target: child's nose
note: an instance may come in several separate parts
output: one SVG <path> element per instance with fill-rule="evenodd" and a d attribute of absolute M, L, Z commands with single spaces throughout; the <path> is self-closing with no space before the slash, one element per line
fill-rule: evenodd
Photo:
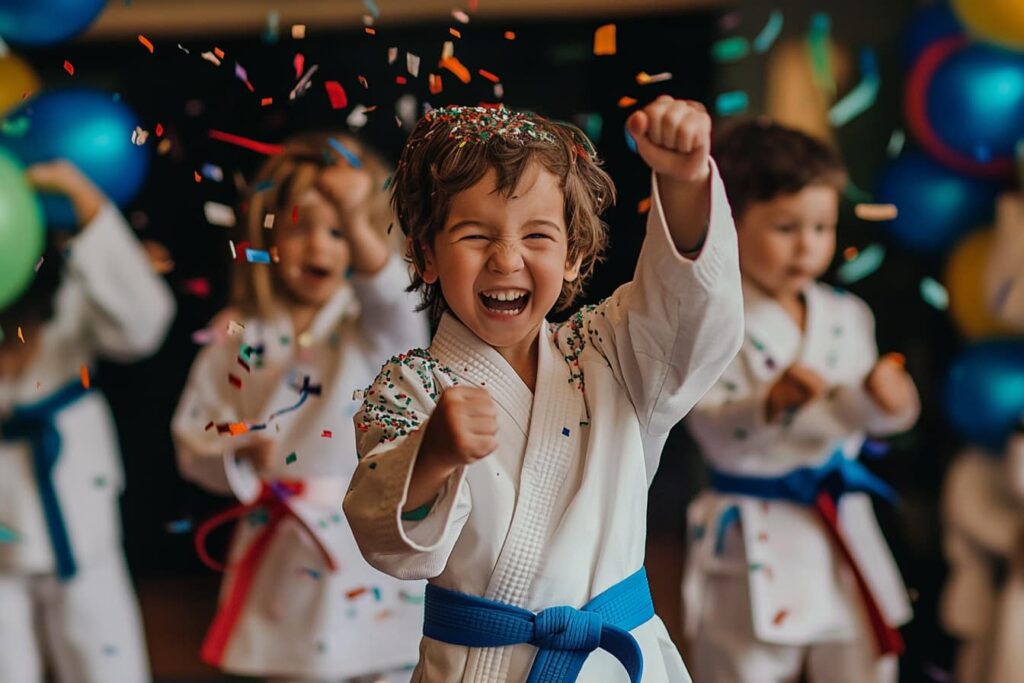
<path fill-rule="evenodd" d="M 522 256 L 516 246 L 507 244 L 497 243 L 494 248 L 488 261 L 490 269 L 494 272 L 501 274 L 506 274 L 515 272 L 522 268 L 523 264 Z"/>

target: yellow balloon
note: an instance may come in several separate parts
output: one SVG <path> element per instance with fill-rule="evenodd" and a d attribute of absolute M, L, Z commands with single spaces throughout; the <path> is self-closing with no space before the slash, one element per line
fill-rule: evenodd
<path fill-rule="evenodd" d="M 983 229 L 971 233 L 954 248 L 946 265 L 945 282 L 949 295 L 949 312 L 960 331 L 968 338 L 978 338 L 1019 334 L 995 318 L 988 308 L 984 277 L 985 270 L 994 235 L 992 229 Z"/>
<path fill-rule="evenodd" d="M 28 63 L 13 53 L 9 53 L 5 56 L 0 57 L 0 116 L 21 103 L 27 93 L 37 91 L 40 87 L 40 82 Z"/>
<path fill-rule="evenodd" d="M 1024 2 L 1020 0 L 952 0 L 956 13 L 972 33 L 985 40 L 1001 44 L 1014 49 L 1024 49 Z"/>

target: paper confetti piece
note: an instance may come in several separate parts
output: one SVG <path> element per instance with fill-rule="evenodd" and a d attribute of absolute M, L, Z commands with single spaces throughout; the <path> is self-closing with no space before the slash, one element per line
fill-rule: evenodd
<path fill-rule="evenodd" d="M 374 0 L 363 0 L 363 3 L 369 13 L 376 19 L 380 17 L 380 11 Z"/>
<path fill-rule="evenodd" d="M 223 181 L 223 171 L 220 167 L 210 163 L 204 163 L 201 169 L 201 175 L 206 178 L 218 182 Z"/>
<path fill-rule="evenodd" d="M 221 60 L 215 55 L 211 52 L 207 51 L 200 54 L 201 58 L 212 63 L 217 66 L 221 66 Z"/>
<path fill-rule="evenodd" d="M 730 91 L 717 95 L 715 103 L 716 112 L 722 116 L 727 116 L 742 113 L 747 109 L 749 102 L 747 93 L 744 91 Z"/>
<path fill-rule="evenodd" d="M 87 390 L 90 388 L 90 380 L 89 371 L 88 367 L 84 363 L 80 367 L 80 378 L 82 386 Z"/>
<path fill-rule="evenodd" d="M 616 55 L 616 24 L 607 24 L 596 29 L 594 36 L 593 51 L 594 55 L 599 56 Z"/>
<path fill-rule="evenodd" d="M 27 133 L 31 126 L 31 119 L 26 116 L 19 116 L 14 118 L 7 118 L 0 121 L 0 131 L 6 136 L 17 138 L 23 137 Z"/>
<path fill-rule="evenodd" d="M 228 377 L 229 383 L 237 389 L 242 389 L 242 382 L 241 378 L 229 372 Z"/>
<path fill-rule="evenodd" d="M 773 618 L 772 623 L 776 626 L 780 626 L 787 617 L 789 613 L 787 609 L 780 609 Z"/>
<path fill-rule="evenodd" d="M 949 305 L 949 296 L 948 292 L 944 286 L 934 279 L 930 277 L 924 277 L 920 283 L 920 293 L 925 302 L 938 310 L 947 310 Z"/>
<path fill-rule="evenodd" d="M 275 214 L 270 213 L 265 215 L 263 225 L 264 229 L 272 229 L 274 226 L 275 218 Z"/>
<path fill-rule="evenodd" d="M 829 122 L 835 127 L 841 127 L 863 112 L 870 108 L 876 102 L 880 87 L 880 78 L 875 51 L 869 48 L 863 48 L 860 55 L 861 81 L 829 110 Z"/>
<path fill-rule="evenodd" d="M 826 12 L 817 12 L 812 16 L 808 36 L 808 42 L 811 54 L 813 80 L 816 86 L 830 98 L 835 97 L 836 87 L 833 75 L 830 50 L 831 40 L 831 18 Z"/>
<path fill-rule="evenodd" d="M 324 438 L 332 438 L 333 434 L 331 430 L 326 430 L 326 429 L 322 431 L 321 437 Z"/>
<path fill-rule="evenodd" d="M 210 201 L 204 202 L 204 215 L 209 224 L 224 227 L 233 227 L 236 223 L 236 218 L 233 209 L 227 205 Z"/>
<path fill-rule="evenodd" d="M 137 37 L 139 42 L 152 54 L 154 53 L 154 47 L 151 41 L 140 33 Z"/>
<path fill-rule="evenodd" d="M 205 278 L 192 278 L 181 282 L 181 288 L 187 293 L 200 298 L 205 298 L 209 296 L 211 291 L 209 281 Z"/>
<path fill-rule="evenodd" d="M 645 214 L 650 211 L 652 199 L 649 196 L 639 201 L 637 209 L 639 215 Z"/>
<path fill-rule="evenodd" d="M 888 158 L 895 158 L 899 156 L 903 149 L 906 139 L 906 135 L 903 129 L 897 128 L 892 133 L 888 142 L 886 151 Z"/>
<path fill-rule="evenodd" d="M 418 77 L 420 65 L 420 57 L 412 53 L 406 52 L 406 67 L 408 72 L 414 77 Z"/>
<path fill-rule="evenodd" d="M 429 91 L 432 95 L 436 95 L 442 92 L 443 88 L 442 80 L 440 76 L 433 74 L 428 74 Z"/>
<path fill-rule="evenodd" d="M 253 249 L 250 248 L 245 250 L 246 261 L 250 263 L 270 263 L 270 256 L 268 251 Z"/>
<path fill-rule="evenodd" d="M 291 34 L 292 38 L 297 40 L 305 38 L 306 34 L 306 26 L 303 24 L 296 24 L 291 27 Z"/>
<path fill-rule="evenodd" d="M 467 84 L 471 81 L 471 76 L 469 70 L 454 56 L 450 56 L 441 60 L 440 67 L 446 69 L 455 75 L 462 83 Z"/>
<path fill-rule="evenodd" d="M 289 93 L 289 100 L 293 101 L 305 93 L 311 86 L 311 79 L 318 69 L 318 65 L 312 65 L 299 80 Z"/>
<path fill-rule="evenodd" d="M 368 592 L 368 589 L 365 587 L 361 587 L 347 591 L 345 595 L 348 600 L 353 600 Z"/>
<path fill-rule="evenodd" d="M 376 35 L 376 30 L 368 26 L 364 28 L 364 32 L 369 35 L 374 36 L 372 35 Z"/>
<path fill-rule="evenodd" d="M 23 334 L 23 331 L 21 326 L 17 326 L 17 337 L 24 345 L 25 341 Z"/>
<path fill-rule="evenodd" d="M 859 219 L 867 221 L 883 221 L 894 220 L 898 215 L 898 208 L 892 204 L 878 204 L 860 203 L 855 206 L 855 214 Z"/>
<path fill-rule="evenodd" d="M 45 261 L 45 256 L 40 256 L 40 257 L 38 261 L 34 267 L 34 270 L 37 274 Z M 1 341 L 3 339 L 1 338 L 0 338 Z"/>
<path fill-rule="evenodd" d="M 627 96 L 623 96 L 617 101 L 617 106 L 621 108 L 627 108 L 633 106 L 637 103 L 637 99 Z"/>
<path fill-rule="evenodd" d="M 441 61 L 450 58 L 454 56 L 454 45 L 453 41 L 444 41 L 442 48 L 441 57 Z"/>
<path fill-rule="evenodd" d="M 470 17 L 463 11 L 459 9 L 453 9 L 451 13 L 454 19 L 459 22 L 463 24 L 468 24 L 470 21 Z"/>
<path fill-rule="evenodd" d="M 455 37 L 456 38 L 461 39 L 461 32 L 454 28 L 449 28 L 449 34 Z"/>
<path fill-rule="evenodd" d="M 727 63 L 737 61 L 749 55 L 750 45 L 746 37 L 738 36 L 734 36 L 716 41 L 712 46 L 711 51 L 712 58 L 715 62 L 722 63 Z"/>
<path fill-rule="evenodd" d="M 193 527 L 193 520 L 186 518 L 183 519 L 170 521 L 165 524 L 165 529 L 168 533 L 175 534 L 185 534 L 190 532 Z"/>
<path fill-rule="evenodd" d="M 880 244 L 872 244 L 858 253 L 854 252 L 853 257 L 837 269 L 837 279 L 844 284 L 851 284 L 867 277 L 879 269 L 884 261 L 886 253 L 885 247 Z"/>
<path fill-rule="evenodd" d="M 759 53 L 764 53 L 768 51 L 781 33 L 784 21 L 783 14 L 780 10 L 773 10 L 770 15 L 768 20 L 765 25 L 754 39 L 753 44 L 755 52 Z"/>
<path fill-rule="evenodd" d="M 217 130 L 212 129 L 207 133 L 210 138 L 248 149 L 262 154 L 271 155 L 281 154 L 284 146 L 260 142 L 251 139 Z"/>
<path fill-rule="evenodd" d="M 230 423 L 226 425 L 227 430 L 232 437 L 244 434 L 250 431 L 248 425 L 243 422 L 237 422 L 235 423 Z"/>
<path fill-rule="evenodd" d="M 646 85 L 656 83 L 664 82 L 672 79 L 672 74 L 669 72 L 664 72 L 652 75 L 642 71 L 636 75 L 636 82 L 640 85 Z"/>
<path fill-rule="evenodd" d="M 516 33 L 512 31 L 507 31 L 504 33 L 504 37 L 506 40 L 513 41 L 516 39 Z"/>
<path fill-rule="evenodd" d="M 348 103 L 348 99 L 345 90 L 338 81 L 330 80 L 332 81 L 325 81 L 324 84 L 330 103 L 331 109 L 340 109 L 346 107 Z"/>
<path fill-rule="evenodd" d="M 286 465 L 290 465 L 297 461 L 297 453 L 293 452 L 286 456 L 285 461 Z"/>
<path fill-rule="evenodd" d="M 144 145 L 149 136 L 149 132 L 138 126 L 137 125 L 132 133 L 131 141 L 135 146 L 140 146 Z"/>
<path fill-rule="evenodd" d="M 361 169 L 363 164 L 360 159 L 352 152 L 348 149 L 338 140 L 334 137 L 330 137 L 328 140 L 328 144 L 336 151 L 355 169 Z"/>
<path fill-rule="evenodd" d="M 70 75 L 74 75 L 75 71 L 74 67 L 70 61 L 66 60 L 64 62 L 64 70 Z"/>

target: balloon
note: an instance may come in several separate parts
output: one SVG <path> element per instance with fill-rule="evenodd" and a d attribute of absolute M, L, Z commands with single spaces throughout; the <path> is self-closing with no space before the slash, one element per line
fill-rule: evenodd
<path fill-rule="evenodd" d="M 1001 44 L 1007 47 L 1024 50 L 1024 4 L 1019 0 L 954 0 L 954 6 L 957 14 L 967 27 L 980 38 Z"/>
<path fill-rule="evenodd" d="M 106 0 L 4 0 L 0 5 L 0 37 L 9 42 L 38 45 L 54 43 L 69 39 L 82 31 L 89 26 L 104 8 Z"/>
<path fill-rule="evenodd" d="M 81 89 L 64 89 L 45 92 L 18 108 L 12 116 L 24 114 L 30 120 L 27 132 L 19 137 L 0 135 L 0 144 L 7 146 L 27 165 L 38 162 L 64 158 L 74 163 L 113 201 L 120 205 L 130 200 L 142 186 L 148 169 L 149 157 L 147 149 L 132 142 L 132 134 L 140 120 L 124 102 L 114 101 L 110 93 Z M 49 227 L 68 228 L 76 223 L 70 203 L 62 196 L 47 194 L 42 198 Z"/>
<path fill-rule="evenodd" d="M 882 174 L 876 194 L 877 202 L 894 204 L 899 212 L 897 218 L 887 223 L 888 230 L 893 239 L 911 250 L 935 253 L 947 248 L 974 226 L 989 222 L 993 216 L 996 188 L 980 179 L 963 176 L 941 166 L 919 151 L 909 151 L 892 161 Z"/>
<path fill-rule="evenodd" d="M 21 102 L 26 94 L 34 92 L 40 88 L 39 80 L 27 62 L 12 53 L 8 53 L 5 57 L 0 57 L 0 115 Z"/>
<path fill-rule="evenodd" d="M 955 359 L 949 371 L 945 394 L 945 408 L 952 425 L 964 439 L 996 451 L 1001 451 L 1013 427 L 1024 415 L 1024 339 L 981 342 L 967 348 Z"/>
<path fill-rule="evenodd" d="M 19 297 L 32 281 L 36 264 L 45 247 L 45 235 L 41 208 L 34 192 L 24 176 L 24 169 L 18 161 L 5 150 L 0 149 L 0 311 Z"/>
<path fill-rule="evenodd" d="M 956 246 L 950 256 L 945 269 L 945 283 L 949 296 L 949 312 L 960 331 L 968 338 L 1012 335 L 1014 330 L 1001 322 L 990 312 L 986 295 L 985 272 L 994 237 L 992 229 L 983 229 L 971 233 Z"/>
<path fill-rule="evenodd" d="M 946 2 L 935 2 L 914 12 L 903 31 L 900 43 L 900 57 L 904 69 L 909 69 L 917 60 L 920 55 L 926 48 L 939 39 L 955 36 L 963 35 L 964 29 L 951 8 Z"/>
<path fill-rule="evenodd" d="M 970 44 L 964 36 L 941 39 L 923 51 L 909 76 L 904 99 L 907 120 L 911 131 L 926 151 L 949 167 L 965 173 L 989 176 L 1013 174 L 1015 146 L 1018 140 L 1024 138 L 1024 55 L 985 44 Z"/>

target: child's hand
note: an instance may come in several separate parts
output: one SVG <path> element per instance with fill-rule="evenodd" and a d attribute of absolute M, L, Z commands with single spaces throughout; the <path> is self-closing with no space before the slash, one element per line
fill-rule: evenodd
<path fill-rule="evenodd" d="M 495 403 L 487 390 L 474 387 L 452 387 L 443 393 L 427 425 L 421 448 L 420 457 L 447 469 L 453 469 L 461 465 L 470 464 L 490 454 L 497 449 L 497 417 Z"/>
<path fill-rule="evenodd" d="M 692 184 L 704 182 L 710 175 L 709 155 L 710 151 L 711 119 L 703 105 L 697 102 L 676 99 L 663 95 L 631 115 L 627 121 L 627 127 L 637 144 L 637 151 L 644 160 L 657 174 L 681 183 Z"/>
<path fill-rule="evenodd" d="M 372 195 L 375 189 L 373 178 L 366 170 L 353 168 L 350 164 L 340 162 L 321 171 L 317 181 L 317 188 L 327 199 L 333 203 L 342 221 L 345 226 L 361 220 L 369 222 L 369 213 Z"/>
<path fill-rule="evenodd" d="M 917 391 L 912 379 L 905 369 L 903 357 L 899 354 L 891 353 L 880 358 L 865 380 L 865 389 L 875 402 L 889 415 L 898 415 L 909 409 L 917 399 Z"/>
<path fill-rule="evenodd" d="M 71 162 L 64 160 L 53 161 L 34 164 L 26 170 L 27 180 L 38 190 L 62 194 L 68 197 L 73 207 L 80 228 L 88 224 L 96 215 L 106 201 L 104 194 Z"/>
<path fill-rule="evenodd" d="M 798 364 L 794 364 L 786 370 L 771 388 L 767 397 L 766 416 L 769 423 L 775 422 L 781 415 L 795 410 L 824 395 L 827 387 L 823 378 L 808 367 Z"/>
<path fill-rule="evenodd" d="M 240 448 L 235 452 L 235 457 L 240 460 L 248 461 L 258 474 L 264 474 L 273 469 L 277 466 L 275 441 L 258 436 L 252 438 L 247 445 Z"/>

